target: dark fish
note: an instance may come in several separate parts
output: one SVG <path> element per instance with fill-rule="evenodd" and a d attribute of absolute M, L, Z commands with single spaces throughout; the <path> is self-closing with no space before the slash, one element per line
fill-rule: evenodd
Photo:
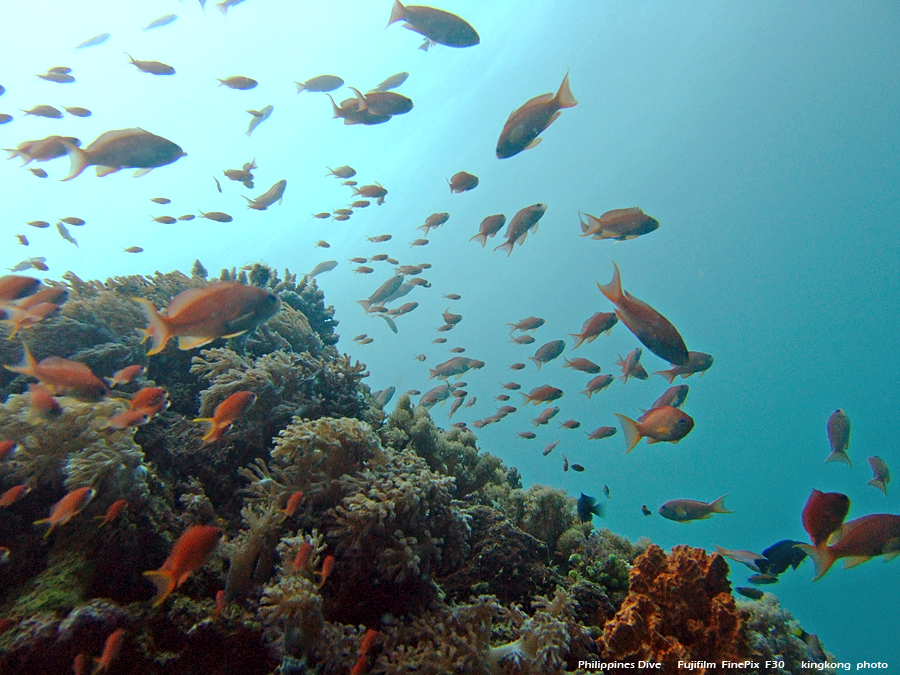
<path fill-rule="evenodd" d="M 782 540 L 764 550 L 762 554 L 765 560 L 758 563 L 761 572 L 776 575 L 783 573 L 789 567 L 796 569 L 807 556 L 807 554 L 795 545 L 803 543 L 791 540 Z"/>
<path fill-rule="evenodd" d="M 497 158 L 503 159 L 511 157 L 540 143 L 539 135 L 558 118 L 563 108 L 574 107 L 577 103 L 569 88 L 568 72 L 555 96 L 549 93 L 532 98 L 520 107 L 511 113 L 501 132 L 496 149 Z"/>
<path fill-rule="evenodd" d="M 175 143 L 139 128 L 132 128 L 120 130 L 108 131 L 100 136 L 85 149 L 81 149 L 67 142 L 62 142 L 71 162 L 70 174 L 63 181 L 71 180 L 77 176 L 89 165 L 97 165 L 97 176 L 104 176 L 124 168 L 136 168 L 135 176 L 142 175 L 155 168 L 170 164 L 185 156 L 185 152 Z"/>
<path fill-rule="evenodd" d="M 374 92 L 364 95 L 355 88 L 350 87 L 357 95 L 357 97 L 362 97 L 365 102 L 366 109 L 370 114 L 378 116 L 404 114 L 410 111 L 413 107 L 413 103 L 411 99 L 395 92 Z"/>
<path fill-rule="evenodd" d="M 572 470 L 577 472 L 581 472 L 585 471 L 585 469 L 582 465 L 578 464 L 572 464 L 571 466 Z"/>
<path fill-rule="evenodd" d="M 214 176 L 215 185 L 216 183 L 217 190 L 220 194 L 222 193 L 222 189 L 220 184 L 218 180 Z"/>
<path fill-rule="evenodd" d="M 0 115 L 0 124 L 5 124 L 11 122 L 13 119 L 12 115 L 11 115 L 4 113 Z"/>
<path fill-rule="evenodd" d="M 750 587 L 736 587 L 735 590 L 738 594 L 753 600 L 760 600 L 764 596 L 764 592 L 758 589 Z"/>
<path fill-rule="evenodd" d="M 669 406 L 679 408 L 683 405 L 689 390 L 688 385 L 681 385 L 671 386 L 649 407 L 652 409 L 664 406 Z M 638 420 L 642 421 L 645 414 Z"/>
<path fill-rule="evenodd" d="M 831 454 L 826 458 L 826 462 L 838 461 L 846 463 L 851 466 L 851 462 L 847 454 L 850 438 L 850 421 L 848 416 L 841 408 L 834 411 L 827 421 L 827 429 L 828 437 L 831 448 Z"/>
<path fill-rule="evenodd" d="M 866 483 L 880 489 L 886 495 L 886 486 L 890 481 L 890 472 L 888 467 L 884 461 L 878 456 L 874 456 L 867 458 L 875 477 Z"/>
<path fill-rule="evenodd" d="M 431 42 L 451 47 L 462 48 L 477 45 L 480 41 L 478 34 L 470 24 L 454 14 L 441 10 L 425 6 L 411 5 L 403 6 L 398 0 L 394 0 L 388 26 L 397 21 L 403 21 L 405 27 L 424 36 Z"/>
<path fill-rule="evenodd" d="M 696 373 L 701 373 L 701 375 L 713 365 L 714 359 L 711 355 L 700 352 L 688 351 L 689 360 L 687 365 L 674 365 L 671 369 L 655 372 L 654 375 L 658 374 L 663 376 L 670 384 L 674 381 L 675 377 L 679 375 L 684 379 Z"/>
<path fill-rule="evenodd" d="M 176 72 L 173 66 L 157 61 L 141 60 L 136 60 L 129 54 L 126 51 L 125 54 L 129 57 L 131 64 L 135 65 L 138 70 L 151 74 L 158 75 L 172 75 Z"/>
<path fill-rule="evenodd" d="M 506 250 L 509 256 L 515 244 L 523 244 L 530 230 L 537 231 L 539 221 L 546 212 L 547 206 L 541 203 L 538 203 L 519 210 L 512 219 L 507 228 L 505 235 L 507 241 L 494 249 L 495 250 Z"/>
<path fill-rule="evenodd" d="M 593 516 L 603 517 L 604 511 L 603 505 L 597 503 L 597 499 L 582 493 L 581 493 L 576 506 L 576 510 L 579 518 L 582 523 L 591 522 Z"/>
<path fill-rule="evenodd" d="M 642 505 L 641 509 L 644 516 L 650 516 L 653 514 L 652 513 L 646 505 Z"/>
<path fill-rule="evenodd" d="M 672 500 L 665 503 L 658 509 L 658 513 L 667 519 L 679 522 L 687 522 L 709 518 L 715 513 L 733 513 L 725 509 L 724 501 L 726 494 L 712 502 L 706 503 L 694 500 L 680 499 Z"/>
<path fill-rule="evenodd" d="M 846 495 L 834 492 L 826 493 L 813 489 L 802 511 L 802 523 L 814 546 L 826 545 L 832 533 L 840 529 L 849 511 L 850 501 Z"/>
<path fill-rule="evenodd" d="M 538 370 L 540 370 L 541 365 L 557 358 L 565 350 L 565 341 L 561 340 L 554 340 L 543 345 L 536 351 L 534 356 L 527 358 L 536 364 Z"/>
<path fill-rule="evenodd" d="M 779 580 L 777 576 L 769 574 L 756 574 L 749 577 L 748 580 L 751 583 L 757 585 L 767 585 L 771 584 L 778 583 Z"/>

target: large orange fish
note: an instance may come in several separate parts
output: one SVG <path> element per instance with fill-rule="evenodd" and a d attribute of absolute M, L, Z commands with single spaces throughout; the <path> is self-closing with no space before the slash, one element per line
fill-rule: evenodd
<path fill-rule="evenodd" d="M 105 383 L 92 372 L 85 364 L 54 356 L 48 357 L 38 363 L 33 356 L 27 346 L 23 344 L 24 352 L 23 362 L 15 366 L 3 366 L 10 371 L 28 375 L 37 379 L 53 393 L 59 395 L 71 395 L 84 400 L 94 401 L 99 400 L 108 395 L 109 390 Z"/>
<path fill-rule="evenodd" d="M 686 436 L 692 429 L 694 425 L 694 420 L 681 410 L 670 406 L 663 406 L 653 409 L 644 414 L 641 421 L 635 421 L 623 415 L 616 414 L 620 421 L 626 441 L 626 453 L 630 452 L 642 438 L 647 437 L 649 444 L 660 442 L 667 442 L 676 443 Z"/>
<path fill-rule="evenodd" d="M 0 303 L 10 302 L 33 294 L 41 288 L 42 283 L 39 279 L 14 275 L 5 275 L 0 278 Z"/>
<path fill-rule="evenodd" d="M 171 301 L 164 315 L 159 314 L 153 304 L 142 298 L 133 298 L 141 307 L 149 323 L 148 328 L 143 331 L 145 340 L 149 337 L 153 343 L 148 355 L 159 353 L 165 346 L 169 339 L 175 336 L 179 337 L 179 349 L 186 350 L 199 347 L 221 337 L 229 338 L 245 333 L 264 322 L 278 311 L 281 302 L 278 296 L 268 290 L 235 282 L 218 282 L 204 288 L 190 289 L 181 293 Z"/>
<path fill-rule="evenodd" d="M 63 140 L 62 144 L 69 156 L 71 163 L 70 173 L 63 181 L 71 180 L 80 174 L 87 166 L 97 165 L 97 176 L 104 176 L 126 168 L 136 168 L 135 176 L 142 175 L 155 168 L 173 163 L 186 154 L 179 146 L 170 141 L 139 128 L 131 128 L 106 132 L 93 141 L 85 150 Z"/>
<path fill-rule="evenodd" d="M 195 571 L 201 567 L 211 555 L 221 536 L 222 530 L 218 527 L 202 525 L 196 525 L 188 528 L 175 543 L 169 556 L 158 570 L 147 571 L 143 573 L 157 586 L 157 594 L 153 603 L 153 608 L 158 606 Z"/>
<path fill-rule="evenodd" d="M 520 107 L 511 113 L 501 132 L 496 149 L 497 157 L 501 159 L 511 157 L 540 143 L 539 135 L 557 119 L 563 108 L 574 107 L 577 103 L 569 88 L 568 72 L 555 96 L 549 93 L 532 98 Z"/>
<path fill-rule="evenodd" d="M 602 293 L 616 306 L 615 313 L 620 319 L 650 351 L 673 364 L 687 367 L 690 363 L 688 351 L 683 339 L 675 327 L 664 316 L 642 301 L 622 290 L 618 267 L 614 264 L 614 274 L 612 280 L 606 285 L 597 284 Z"/>

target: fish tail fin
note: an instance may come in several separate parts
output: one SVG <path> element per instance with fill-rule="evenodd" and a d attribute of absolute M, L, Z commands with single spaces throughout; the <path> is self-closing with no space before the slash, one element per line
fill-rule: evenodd
<path fill-rule="evenodd" d="M 569 74 L 567 72 L 555 97 L 560 108 L 574 107 L 578 103 L 571 91 L 569 85 Z"/>
<path fill-rule="evenodd" d="M 669 384 L 672 384 L 676 376 L 675 369 L 674 368 L 670 370 L 666 370 L 658 371 L 654 372 L 653 375 L 661 375 L 666 379 Z"/>
<path fill-rule="evenodd" d="M 219 439 L 223 432 L 223 428 L 218 424 L 214 418 L 196 418 L 191 421 L 205 424 L 208 427 L 202 439 L 205 442 L 212 442 Z"/>
<path fill-rule="evenodd" d="M 572 337 L 577 339 L 577 343 L 572 347 L 572 349 L 576 349 L 577 348 L 582 344 L 584 343 L 585 339 L 585 337 L 581 334 L 568 334 L 568 336 Z"/>
<path fill-rule="evenodd" d="M 480 242 L 483 248 L 485 247 L 487 239 L 487 234 L 479 233 L 471 237 L 469 241 L 476 240 Z"/>
<path fill-rule="evenodd" d="M 528 357 L 528 361 L 529 360 L 533 361 L 536 364 L 538 372 L 540 370 L 542 363 L 538 358 L 534 357 Z"/>
<path fill-rule="evenodd" d="M 306 88 L 305 83 L 303 83 L 295 81 L 295 85 L 297 86 L 297 92 L 298 94 L 305 90 Z"/>
<path fill-rule="evenodd" d="M 49 523 L 50 526 L 43 536 L 44 538 L 48 538 L 54 529 L 57 523 L 54 519 L 50 518 L 45 518 L 34 521 L 33 525 L 40 525 Z"/>
<path fill-rule="evenodd" d="M 494 251 L 502 249 L 502 250 L 506 250 L 508 255 L 510 255 L 513 249 L 514 243 L 513 241 L 508 241 L 496 247 L 495 247 Z"/>
<path fill-rule="evenodd" d="M 223 16 L 227 16 L 227 12 L 229 8 L 228 3 L 226 2 L 220 2 L 215 5 L 223 15 Z"/>
<path fill-rule="evenodd" d="M 607 299 L 616 304 L 620 303 L 623 299 L 623 295 L 619 271 L 617 266 L 614 262 L 614 272 L 612 280 L 607 284 L 604 285 L 597 282 L 598 287 Z"/>
<path fill-rule="evenodd" d="M 615 414 L 616 417 L 619 418 L 626 441 L 626 454 L 632 450 L 636 446 L 643 436 L 640 430 L 638 423 L 631 419 L 621 414 Z"/>
<path fill-rule="evenodd" d="M 361 300 L 356 302 L 359 304 L 363 307 L 364 311 L 368 314 L 370 309 L 371 303 L 370 301 L 366 300 Z"/>
<path fill-rule="evenodd" d="M 14 366 L 4 365 L 4 368 L 13 372 L 34 376 L 34 374 L 37 363 L 26 344 L 23 341 L 23 346 L 24 352 L 22 361 L 18 365 Z"/>
<path fill-rule="evenodd" d="M 877 488 L 886 494 L 886 486 L 885 481 L 877 478 L 874 478 L 866 483 Z"/>
<path fill-rule="evenodd" d="M 401 20 L 405 20 L 405 8 L 398 0 L 394 0 L 390 17 L 389 21 L 386 28 L 392 24 L 396 22 Z"/>
<path fill-rule="evenodd" d="M 710 504 L 710 509 L 712 513 L 733 513 L 733 511 L 728 510 L 725 508 L 724 501 L 728 495 L 724 495 L 717 499 Z"/>
<path fill-rule="evenodd" d="M 806 544 L 796 544 L 795 547 L 800 549 L 807 553 L 813 561 L 816 571 L 813 581 L 816 581 L 822 577 L 834 563 L 836 558 L 831 549 L 825 545 L 818 547 Z"/>
<path fill-rule="evenodd" d="M 138 303 L 148 322 L 148 327 L 145 329 L 138 329 L 144 336 L 142 342 L 146 341 L 149 337 L 151 341 L 151 348 L 146 355 L 153 355 L 161 352 L 170 338 L 171 334 L 162 316 L 158 314 L 154 305 L 146 299 L 134 297 L 133 301 Z"/>
<path fill-rule="evenodd" d="M 825 460 L 826 463 L 836 461 L 842 462 L 847 464 L 852 467 L 852 464 L 849 457 L 845 452 L 839 451 L 833 451 Z"/>
<path fill-rule="evenodd" d="M 156 609 L 172 592 L 176 586 L 176 580 L 174 575 L 171 571 L 163 570 L 144 571 L 143 575 L 149 579 L 157 588 L 157 593 L 154 599 L 152 607 Z"/>
<path fill-rule="evenodd" d="M 85 151 L 65 141 L 61 142 L 71 162 L 69 175 L 60 181 L 68 181 L 78 176 L 88 165 L 89 159 Z"/>

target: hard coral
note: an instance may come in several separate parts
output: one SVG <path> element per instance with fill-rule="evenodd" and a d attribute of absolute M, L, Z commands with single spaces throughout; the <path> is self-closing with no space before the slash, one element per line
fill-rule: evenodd
<path fill-rule="evenodd" d="M 709 556 L 704 550 L 676 545 L 668 557 L 657 545 L 651 545 L 646 552 L 636 559 L 631 572 L 629 593 L 617 614 L 606 624 L 603 634 L 597 641 L 603 659 L 630 662 L 642 660 L 661 663 L 663 672 L 678 672 L 677 661 L 707 660 L 714 661 L 726 660 L 741 661 L 750 656 L 747 634 L 727 581 L 728 566 L 719 555 Z"/>
<path fill-rule="evenodd" d="M 517 491 L 512 494 L 512 511 L 511 518 L 519 528 L 545 543 L 550 551 L 554 551 L 562 534 L 576 523 L 576 518 L 573 506 L 575 502 L 562 490 L 536 484 L 523 491 Z"/>

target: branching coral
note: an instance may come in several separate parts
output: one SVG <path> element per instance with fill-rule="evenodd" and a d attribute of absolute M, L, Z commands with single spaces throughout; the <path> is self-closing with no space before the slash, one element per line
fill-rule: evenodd
<path fill-rule="evenodd" d="M 120 434 L 117 439 L 109 438 L 96 441 L 82 450 L 69 454 L 65 466 L 65 487 L 69 490 L 90 485 L 107 496 L 126 497 L 132 500 L 145 498 L 147 494 L 147 486 L 145 478 L 147 470 L 143 463 L 144 455 L 140 447 L 127 435 Z"/>
<path fill-rule="evenodd" d="M 512 494 L 512 508 L 514 512 L 511 518 L 519 528 L 545 543 L 551 551 L 555 550 L 559 539 L 563 533 L 575 524 L 574 501 L 562 490 L 536 484 L 523 491 L 517 491 Z"/>
<path fill-rule="evenodd" d="M 487 453 L 481 453 L 476 445 L 477 439 L 471 430 L 454 427 L 444 432 L 435 425 L 428 411 L 421 406 L 413 408 L 408 395 L 404 394 L 400 398 L 395 409 L 381 433 L 384 444 L 397 449 L 405 448 L 414 452 L 425 460 L 431 470 L 454 477 L 456 481 L 453 490 L 454 498 L 461 498 L 479 490 L 490 482 L 496 485 L 506 484 L 506 470 L 500 459 Z"/>
<path fill-rule="evenodd" d="M 629 589 L 629 575 L 631 564 L 638 555 L 645 552 L 650 542 L 644 538 L 633 544 L 623 537 L 615 534 L 606 528 L 596 531 L 587 523 L 579 523 L 566 531 L 560 538 L 557 545 L 557 552 L 560 558 L 568 562 L 569 569 L 568 576 L 576 581 L 583 579 L 602 588 L 604 593 L 616 608 L 620 607 Z"/>
<path fill-rule="evenodd" d="M 631 662 L 646 660 L 661 663 L 664 672 L 677 672 L 677 661 L 707 660 L 716 661 L 724 660 L 741 661 L 750 655 L 747 636 L 727 580 L 728 566 L 720 556 L 709 556 L 704 550 L 676 545 L 668 557 L 658 546 L 651 545 L 646 552 L 637 558 L 631 571 L 629 592 L 624 603 L 613 619 L 607 622 L 602 635 L 597 641 L 604 659 Z"/>

